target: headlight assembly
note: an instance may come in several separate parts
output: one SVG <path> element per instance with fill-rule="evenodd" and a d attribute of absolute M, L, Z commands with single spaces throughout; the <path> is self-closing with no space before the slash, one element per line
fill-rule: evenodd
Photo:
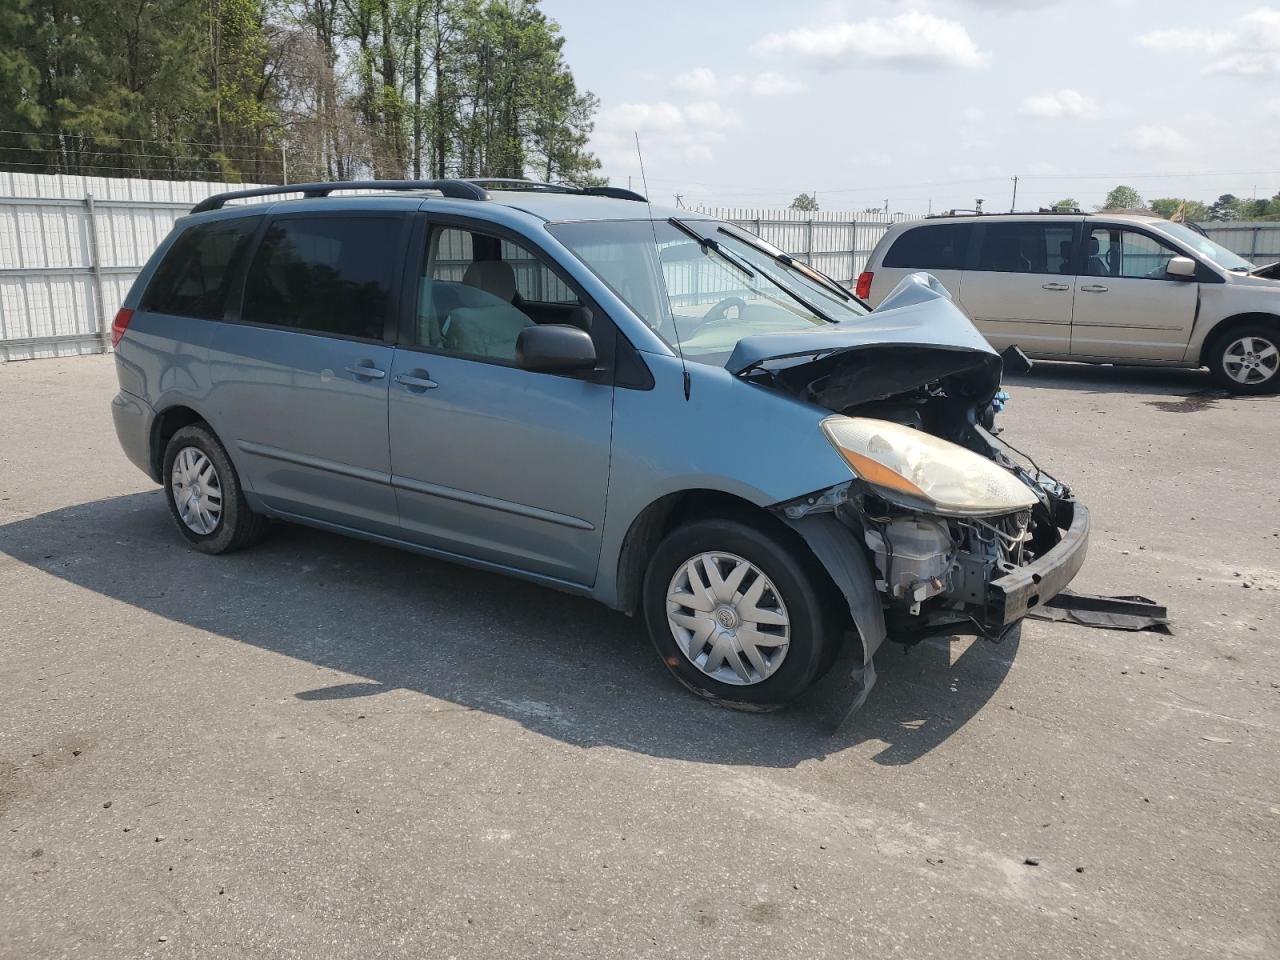
<path fill-rule="evenodd" d="M 923 432 L 893 422 L 875 419 L 834 416 L 821 421 L 824 433 L 855 474 L 889 500 L 946 516 L 986 516 L 1010 513 L 1031 508 L 1037 501 L 1030 489 L 1013 474 L 992 461 L 962 447 Z"/>

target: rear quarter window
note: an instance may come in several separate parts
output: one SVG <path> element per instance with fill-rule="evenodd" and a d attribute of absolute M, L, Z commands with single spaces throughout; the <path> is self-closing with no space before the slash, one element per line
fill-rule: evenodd
<path fill-rule="evenodd" d="M 202 224 L 189 228 L 177 238 L 158 267 L 140 302 L 140 308 L 145 311 L 202 319 L 220 319 L 223 315 L 236 263 L 244 257 L 262 217 L 243 217 Z"/>
<path fill-rule="evenodd" d="M 934 224 L 915 227 L 906 231 L 897 238 L 885 256 L 882 266 L 890 268 L 927 269 L 947 269 L 960 270 L 964 268 L 974 225 L 966 223 L 948 224 Z"/>

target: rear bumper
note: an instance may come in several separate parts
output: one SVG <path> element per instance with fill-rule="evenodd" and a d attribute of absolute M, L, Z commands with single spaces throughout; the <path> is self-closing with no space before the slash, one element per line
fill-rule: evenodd
<path fill-rule="evenodd" d="M 156 413 L 146 402 L 135 396 L 122 390 L 111 400 L 111 410 L 116 433 L 121 446 L 128 459 L 154 480 L 160 482 L 151 462 L 151 433 Z"/>
<path fill-rule="evenodd" d="M 1030 609 L 1051 599 L 1063 590 L 1077 574 L 1086 558 L 1090 526 L 1088 509 L 1074 501 L 1064 501 L 1059 508 L 1059 522 L 1066 527 L 1060 542 L 1043 556 L 1029 564 L 1019 567 L 988 584 L 985 609 L 982 617 L 984 629 L 996 635 L 1023 618 Z"/>

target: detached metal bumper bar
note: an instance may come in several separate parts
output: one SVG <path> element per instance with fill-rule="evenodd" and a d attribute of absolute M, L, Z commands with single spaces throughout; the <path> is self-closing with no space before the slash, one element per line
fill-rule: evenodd
<path fill-rule="evenodd" d="M 988 585 L 986 606 L 982 624 L 991 634 L 998 634 L 1010 625 L 1024 618 L 1029 610 L 1048 601 L 1062 591 L 1077 574 L 1086 557 L 1090 523 L 1088 510 L 1082 505 L 1068 500 L 1059 507 L 1059 525 L 1067 528 L 1060 542 L 1044 556 L 993 581 Z"/>

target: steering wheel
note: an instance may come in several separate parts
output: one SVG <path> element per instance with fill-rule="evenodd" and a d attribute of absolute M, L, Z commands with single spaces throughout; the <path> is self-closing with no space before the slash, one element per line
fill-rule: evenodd
<path fill-rule="evenodd" d="M 703 317 L 701 324 L 707 324 L 726 319 L 726 314 L 729 308 L 737 306 L 739 318 L 743 316 L 747 304 L 743 298 L 736 296 L 729 296 L 712 306 Z"/>

